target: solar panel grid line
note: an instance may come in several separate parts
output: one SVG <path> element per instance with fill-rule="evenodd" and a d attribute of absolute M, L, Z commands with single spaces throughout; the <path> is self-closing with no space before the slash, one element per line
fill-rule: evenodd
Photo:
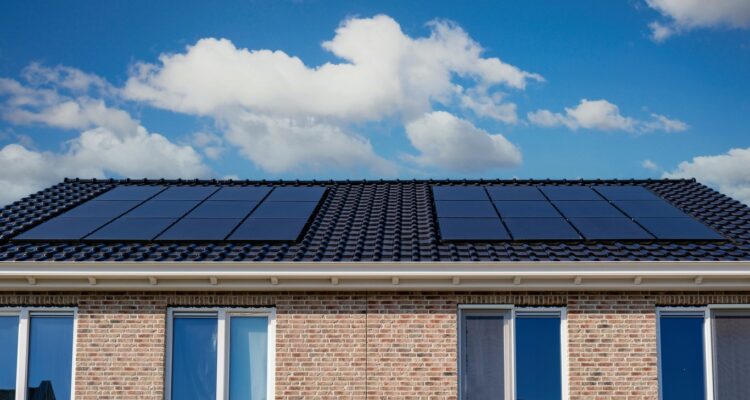
<path fill-rule="evenodd" d="M 250 216 L 256 210 L 258 206 L 266 201 L 270 195 L 276 188 L 274 187 L 270 187 L 270 190 L 267 191 L 258 202 L 258 205 L 247 215 L 228 233 L 224 240 L 229 240 L 232 236 L 237 230 Z"/>
<path fill-rule="evenodd" d="M 580 238 L 585 238 L 585 237 L 581 231 L 571 223 L 569 219 L 565 217 L 563 213 L 561 211 L 554 203 L 547 194 L 543 190 L 539 189 L 539 190 L 542 194 L 547 200 L 551 206 L 557 210 L 557 211 L 572 229 L 578 234 Z"/>

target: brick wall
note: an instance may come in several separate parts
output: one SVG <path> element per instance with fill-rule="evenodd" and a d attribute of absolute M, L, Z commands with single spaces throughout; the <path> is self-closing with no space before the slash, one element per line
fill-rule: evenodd
<path fill-rule="evenodd" d="M 456 399 L 457 388 L 456 365 L 457 304 L 515 304 L 521 306 L 568 306 L 570 399 L 657 399 L 655 307 L 663 305 L 702 305 L 712 303 L 750 303 L 750 295 L 741 293 L 431 293 L 178 293 L 14 293 L 0 292 L 0 306 L 25 305 L 77 306 L 79 311 L 76 365 L 76 399 L 161 399 L 163 395 L 166 310 L 168 306 L 275 306 L 277 310 L 276 399 Z"/>

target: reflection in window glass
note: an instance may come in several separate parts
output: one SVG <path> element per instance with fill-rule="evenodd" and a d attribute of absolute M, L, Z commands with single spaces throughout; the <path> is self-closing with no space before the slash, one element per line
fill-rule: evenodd
<path fill-rule="evenodd" d="M 248 400 L 266 400 L 267 396 L 266 388 L 267 378 L 267 344 L 268 338 L 267 333 L 268 319 L 264 317 L 231 317 L 230 322 L 230 353 L 229 400 L 239 399 Z"/>
<path fill-rule="evenodd" d="M 715 373 L 716 398 L 719 400 L 750 399 L 750 316 L 745 312 L 724 311 L 726 312 L 716 312 L 714 323 L 714 345 L 716 362 Z"/>
<path fill-rule="evenodd" d="M 541 400 L 562 399 L 561 345 L 560 316 L 518 314 L 515 323 L 516 334 L 515 338 L 516 350 L 516 384 L 517 400 Z"/>
<path fill-rule="evenodd" d="M 18 338 L 18 316 L 0 316 L 0 398 L 14 398 L 15 394 Z"/>
<path fill-rule="evenodd" d="M 662 400 L 701 400 L 705 398 L 704 353 L 704 340 L 703 333 L 704 315 L 670 315 L 661 315 L 659 323 L 660 338 L 660 345 L 659 354 Z"/>
<path fill-rule="evenodd" d="M 461 400 L 502 398 L 505 389 L 504 378 L 504 336 L 503 332 L 504 320 L 503 315 L 477 312 L 478 313 L 468 312 L 463 314 L 463 321 L 461 363 Z"/>
<path fill-rule="evenodd" d="M 173 323 L 172 372 L 171 397 L 175 400 L 208 400 L 216 398 L 217 337 L 217 317 L 191 317 L 175 315 Z"/>
<path fill-rule="evenodd" d="M 30 319 L 29 332 L 27 399 L 46 399 L 67 400 L 71 398 L 72 356 L 73 344 L 73 315 L 36 315 L 32 314 Z"/>

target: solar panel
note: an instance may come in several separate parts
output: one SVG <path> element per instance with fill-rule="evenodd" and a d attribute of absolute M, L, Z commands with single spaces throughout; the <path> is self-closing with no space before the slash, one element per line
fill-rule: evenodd
<path fill-rule="evenodd" d="M 613 202 L 615 205 L 628 215 L 634 218 L 642 217 L 646 218 L 650 217 L 659 218 L 690 218 L 689 216 L 670 204 L 663 200 L 655 201 L 622 201 L 618 200 Z"/>
<path fill-rule="evenodd" d="M 111 218 L 105 217 L 75 218 L 58 217 L 47 221 L 17 236 L 16 239 L 27 240 L 47 240 L 51 241 L 60 240 L 79 240 L 85 236 L 108 222 Z"/>
<path fill-rule="evenodd" d="M 438 221 L 441 238 L 448 241 L 488 241 L 509 240 L 510 236 L 502 224 L 499 218 L 439 218 Z"/>
<path fill-rule="evenodd" d="M 267 201 L 279 202 L 286 201 L 304 201 L 319 202 L 325 193 L 326 189 L 325 187 L 276 187 L 271 193 L 266 200 Z"/>
<path fill-rule="evenodd" d="M 434 200 L 438 201 L 447 200 L 445 201 L 458 200 L 462 200 L 485 201 L 489 200 L 487 193 L 482 187 L 472 186 L 468 187 L 454 186 L 433 186 L 432 189 Z"/>
<path fill-rule="evenodd" d="M 520 201 L 524 200 L 531 201 L 545 201 L 547 200 L 537 187 L 533 186 L 490 186 L 486 188 L 489 195 L 492 200 L 503 201 Z"/>
<path fill-rule="evenodd" d="M 88 201 L 63 214 L 62 217 L 109 217 L 111 218 L 119 216 L 138 205 L 141 204 L 141 201 Z"/>
<path fill-rule="evenodd" d="M 205 201 L 192 210 L 185 218 L 237 218 L 241 219 L 246 217 L 258 205 L 258 201 Z"/>
<path fill-rule="evenodd" d="M 146 202 L 145 202 L 125 215 L 125 217 L 134 218 L 180 218 L 200 203 L 197 201 L 159 201 L 151 200 Z"/>
<path fill-rule="evenodd" d="M 541 186 L 540 190 L 551 200 L 604 200 L 596 192 L 589 188 L 584 186 Z"/>
<path fill-rule="evenodd" d="M 212 195 L 208 200 L 213 201 L 256 201 L 258 202 L 264 199 L 272 189 L 272 187 L 264 186 L 259 187 L 223 187 Z"/>
<path fill-rule="evenodd" d="M 307 221 L 306 219 L 276 219 L 248 218 L 232 233 L 228 240 L 249 241 L 296 241 L 302 233 Z"/>
<path fill-rule="evenodd" d="M 503 220 L 514 240 L 580 240 L 580 236 L 564 218 L 505 218 Z"/>
<path fill-rule="evenodd" d="M 582 217 L 595 218 L 609 218 L 626 217 L 623 213 L 606 201 L 554 201 L 553 203 L 565 217 L 570 218 Z"/>
<path fill-rule="evenodd" d="M 723 240 L 724 238 L 716 232 L 694 219 L 690 218 L 636 218 L 636 221 L 654 235 L 657 239 L 668 240 Z"/>
<path fill-rule="evenodd" d="M 217 241 L 224 240 L 243 219 L 213 218 L 183 218 L 173 225 L 163 233 L 155 240 L 174 241 Z"/>
<path fill-rule="evenodd" d="M 568 221 L 588 240 L 651 240 L 655 238 L 630 219 L 623 216 L 619 218 L 572 218 Z"/>
<path fill-rule="evenodd" d="M 123 217 L 115 220 L 93 233 L 84 238 L 84 240 L 98 241 L 133 240 L 149 241 L 153 239 L 178 219 L 172 218 L 125 218 Z"/>
<path fill-rule="evenodd" d="M 477 218 L 481 217 L 490 218 L 497 218 L 497 213 L 492 205 L 489 201 L 435 201 L 437 216 L 440 217 L 470 217 Z"/>
<path fill-rule="evenodd" d="M 204 200 L 220 188 L 213 186 L 172 186 L 157 195 L 157 196 L 152 199 L 160 201 L 165 200 L 181 201 L 190 200 Z"/>
<path fill-rule="evenodd" d="M 146 200 L 160 192 L 164 189 L 164 186 L 118 186 L 96 197 L 95 200 L 105 201 L 116 200 Z"/>
<path fill-rule="evenodd" d="M 308 219 L 317 206 L 317 202 L 277 202 L 265 201 L 251 214 L 251 218 L 301 218 Z"/>
<path fill-rule="evenodd" d="M 524 217 L 545 217 L 560 218 L 561 216 L 559 212 L 547 201 L 495 201 L 494 203 L 501 217 L 505 218 Z"/>
<path fill-rule="evenodd" d="M 593 188 L 608 200 L 639 200 L 654 201 L 661 200 L 663 199 L 642 186 L 594 186 Z"/>

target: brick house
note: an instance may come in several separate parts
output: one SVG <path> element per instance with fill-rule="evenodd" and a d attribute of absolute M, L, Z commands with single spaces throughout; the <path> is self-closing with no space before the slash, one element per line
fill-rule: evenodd
<path fill-rule="evenodd" d="M 68 180 L 1 209 L 0 223 L 0 399 L 462 399 L 720 399 L 749 399 L 750 391 L 750 208 L 691 180 L 604 181 L 262 181 Z"/>

